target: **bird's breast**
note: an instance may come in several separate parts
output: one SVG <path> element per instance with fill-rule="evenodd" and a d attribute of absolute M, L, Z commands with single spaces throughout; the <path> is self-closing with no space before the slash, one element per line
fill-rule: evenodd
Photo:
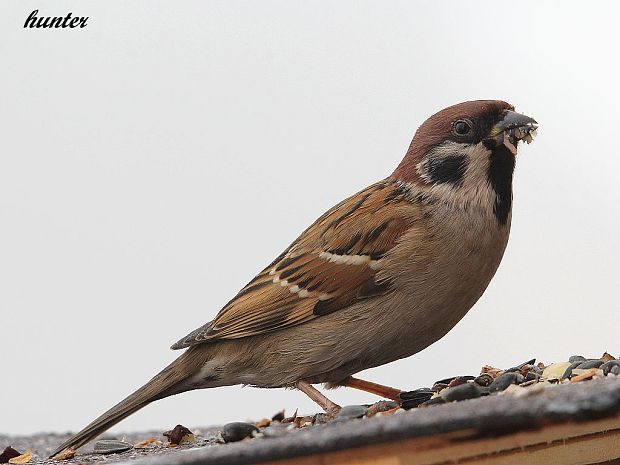
<path fill-rule="evenodd" d="M 452 211 L 446 209 L 427 212 L 425 222 L 407 232 L 386 264 L 383 274 L 394 282 L 395 295 L 393 311 L 399 313 L 402 322 L 409 325 L 416 337 L 415 345 L 427 346 L 447 333 L 471 308 L 484 292 L 500 264 L 509 237 L 510 217 L 505 225 L 499 225 L 491 211 Z"/>

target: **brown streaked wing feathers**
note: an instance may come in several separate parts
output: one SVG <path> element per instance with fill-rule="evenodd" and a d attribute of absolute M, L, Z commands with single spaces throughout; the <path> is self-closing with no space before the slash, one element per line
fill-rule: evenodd
<path fill-rule="evenodd" d="M 385 180 L 371 186 L 338 204 L 313 223 L 289 248 L 239 292 L 218 314 L 214 320 L 191 333 L 171 347 L 177 349 L 211 340 L 240 338 L 290 327 L 332 312 L 352 304 L 357 300 L 371 297 L 389 292 L 389 281 L 376 282 L 375 275 L 380 268 L 380 260 L 377 266 L 369 267 L 368 260 L 379 260 L 394 247 L 403 233 L 412 226 L 417 210 L 406 198 L 406 192 L 394 182 Z M 349 264 L 329 261 L 329 257 L 321 256 L 323 252 L 336 255 L 362 256 L 363 263 Z"/>

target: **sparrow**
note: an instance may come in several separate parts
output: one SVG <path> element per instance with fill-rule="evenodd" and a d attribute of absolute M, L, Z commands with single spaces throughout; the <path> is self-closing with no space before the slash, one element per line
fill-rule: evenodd
<path fill-rule="evenodd" d="M 536 120 L 514 111 L 514 106 L 502 101 L 482 100 L 465 102 L 443 109 L 426 120 L 416 132 L 406 154 L 392 174 L 337 204 L 311 224 L 289 247 L 234 296 L 213 319 L 174 344 L 171 349 L 188 349 L 138 390 L 99 417 L 56 449 L 53 456 L 67 448 L 76 449 L 151 402 L 190 390 L 242 384 L 265 388 L 298 388 L 332 416 L 341 408 L 312 386 L 323 382 L 328 387 L 349 386 L 400 402 L 400 390 L 352 377 L 358 372 L 413 355 L 440 339 L 461 320 L 484 292 L 500 264 L 508 240 L 511 222 L 512 184 L 518 142 L 531 142 L 537 127 Z"/>

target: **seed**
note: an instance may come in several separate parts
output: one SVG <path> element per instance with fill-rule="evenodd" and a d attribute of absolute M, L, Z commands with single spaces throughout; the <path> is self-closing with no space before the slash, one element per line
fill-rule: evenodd
<path fill-rule="evenodd" d="M 366 416 L 373 416 L 377 414 L 377 413 L 381 413 L 392 410 L 400 406 L 399 404 L 393 401 L 382 400 L 382 401 L 377 402 L 369 407 L 366 413 Z"/>
<path fill-rule="evenodd" d="M 361 405 L 349 405 L 341 408 L 336 418 L 340 420 L 345 420 L 361 418 L 365 416 L 368 410 L 368 407 Z"/>
<path fill-rule="evenodd" d="M 442 397 L 447 401 L 445 402 L 460 401 L 480 397 L 481 393 L 477 385 L 473 383 L 466 383 L 448 389 L 442 393 Z"/>
<path fill-rule="evenodd" d="M 573 370 L 583 363 L 585 362 L 581 361 L 575 361 L 568 366 L 565 371 L 561 377 L 561 379 L 571 378 L 570 377 L 571 375 Z"/>
<path fill-rule="evenodd" d="M 525 379 L 524 382 L 534 381 L 535 380 L 537 381 L 540 377 L 537 373 L 530 371 L 525 375 Z M 519 384 L 521 384 L 520 382 Z"/>
<path fill-rule="evenodd" d="M 473 376 L 456 376 L 448 385 L 448 387 L 453 387 L 467 383 L 468 381 L 472 381 L 476 378 Z"/>
<path fill-rule="evenodd" d="M 402 401 L 402 409 L 408 410 L 417 407 L 423 403 L 429 401 L 435 392 L 427 388 L 421 388 L 411 391 L 403 392 L 399 395 Z"/>
<path fill-rule="evenodd" d="M 563 362 L 559 363 L 554 363 L 546 367 L 543 372 L 542 375 L 543 378 L 550 381 L 553 380 L 559 380 L 563 375 L 567 369 L 573 362 Z"/>
<path fill-rule="evenodd" d="M 4 449 L 4 450 L 0 455 L 0 463 L 8 463 L 9 460 L 18 457 L 22 454 L 16 450 L 9 446 Z"/>
<path fill-rule="evenodd" d="M 107 454 L 120 453 L 129 450 L 133 448 L 132 444 L 127 443 L 122 441 L 111 439 L 107 440 L 103 439 L 96 442 L 93 449 L 95 454 Z"/>
<path fill-rule="evenodd" d="M 490 394 L 490 390 L 488 386 L 481 386 L 478 388 L 481 396 L 487 396 Z"/>
<path fill-rule="evenodd" d="M 536 358 L 531 359 L 519 365 L 518 368 L 520 369 L 526 366 L 527 365 L 534 365 L 536 361 Z"/>
<path fill-rule="evenodd" d="M 612 355 L 607 352 L 603 352 L 605 353 L 599 358 L 605 362 L 616 360 L 616 358 Z"/>
<path fill-rule="evenodd" d="M 434 398 L 427 401 L 421 404 L 420 405 L 421 408 L 424 408 L 445 403 L 446 402 L 444 398 L 440 396 L 435 398 Z"/>
<path fill-rule="evenodd" d="M 618 366 L 620 366 L 620 360 L 613 360 L 606 362 L 599 367 L 603 370 L 604 375 L 606 376 L 612 371 L 613 367 Z"/>
<path fill-rule="evenodd" d="M 598 368 L 604 363 L 602 360 L 596 359 L 592 360 L 584 361 L 575 368 L 582 369 Z"/>
<path fill-rule="evenodd" d="M 271 420 L 277 422 L 281 422 L 285 417 L 285 410 L 281 410 L 274 415 L 272 416 Z"/>
<path fill-rule="evenodd" d="M 264 428 L 270 426 L 272 420 L 267 418 L 263 418 L 255 423 L 255 427 L 256 426 L 259 428 Z"/>
<path fill-rule="evenodd" d="M 221 436 L 225 442 L 235 442 L 251 437 L 258 432 L 258 428 L 254 425 L 250 423 L 242 422 L 234 422 L 225 424 L 221 432 Z"/>
<path fill-rule="evenodd" d="M 432 386 L 431 390 L 435 392 L 438 392 L 448 387 L 450 385 L 443 383 L 436 383 Z"/>
<path fill-rule="evenodd" d="M 538 366 L 534 365 L 530 370 L 530 371 L 539 375 L 542 375 L 543 371 L 543 369 Z"/>
<path fill-rule="evenodd" d="M 475 383 L 480 386 L 486 387 L 490 385 L 493 381 L 494 380 L 492 376 L 487 373 L 484 373 L 474 379 L 474 383 Z"/>
<path fill-rule="evenodd" d="M 186 427 L 180 424 L 175 426 L 175 428 L 169 431 L 164 432 L 163 436 L 167 438 L 170 444 L 179 445 L 182 441 L 190 439 L 190 437 L 193 437 L 193 433 Z"/>
<path fill-rule="evenodd" d="M 512 384 L 517 384 L 518 377 L 518 373 L 504 373 L 497 378 L 490 384 L 489 388 L 490 392 L 497 392 L 502 391 Z"/>

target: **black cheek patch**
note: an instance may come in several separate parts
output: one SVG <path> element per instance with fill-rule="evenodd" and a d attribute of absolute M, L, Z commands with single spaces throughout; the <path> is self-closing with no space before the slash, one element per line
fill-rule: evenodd
<path fill-rule="evenodd" d="M 432 158 L 427 161 L 427 171 L 431 181 L 437 183 L 449 183 L 454 185 L 458 185 L 461 183 L 465 173 L 467 165 L 467 158 L 463 155 L 456 156 L 450 156 L 438 158 Z"/>
<path fill-rule="evenodd" d="M 506 224 L 511 208 L 512 200 L 512 181 L 515 164 L 515 157 L 506 146 L 502 144 L 493 149 L 490 156 L 490 162 L 488 170 L 488 176 L 489 182 L 496 194 L 496 199 L 494 205 L 493 211 L 500 224 Z"/>

